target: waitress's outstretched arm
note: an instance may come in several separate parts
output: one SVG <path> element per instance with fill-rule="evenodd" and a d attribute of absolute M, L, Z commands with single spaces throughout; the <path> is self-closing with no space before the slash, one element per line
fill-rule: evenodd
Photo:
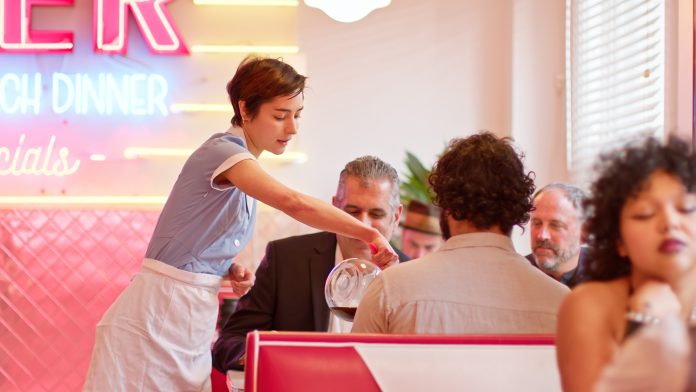
<path fill-rule="evenodd" d="M 262 169 L 256 161 L 251 159 L 239 162 L 221 174 L 216 180 L 226 180 L 248 195 L 272 207 L 282 211 L 301 222 L 318 229 L 327 231 L 358 239 L 376 245 L 377 251 L 373 256 L 372 261 L 382 268 L 398 262 L 398 257 L 385 238 L 375 229 L 366 225 L 343 211 L 330 204 L 308 195 L 295 191 L 276 180 Z"/>

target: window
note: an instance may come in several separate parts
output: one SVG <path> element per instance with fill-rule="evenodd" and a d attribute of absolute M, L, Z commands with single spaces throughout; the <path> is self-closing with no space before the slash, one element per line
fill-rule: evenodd
<path fill-rule="evenodd" d="M 567 138 L 568 163 L 570 175 L 574 182 L 585 185 L 593 179 L 593 168 L 599 153 L 619 148 L 627 142 L 646 135 L 660 136 L 664 134 L 665 90 L 664 74 L 665 56 L 665 6 L 662 0 L 566 0 Z"/>

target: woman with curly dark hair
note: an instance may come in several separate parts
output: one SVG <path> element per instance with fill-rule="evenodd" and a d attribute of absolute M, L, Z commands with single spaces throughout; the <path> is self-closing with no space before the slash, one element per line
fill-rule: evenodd
<path fill-rule="evenodd" d="M 655 324 L 664 319 L 676 319 L 683 329 L 696 321 L 695 303 L 696 293 L 696 156 L 687 143 L 673 137 L 664 143 L 651 138 L 638 145 L 634 145 L 602 157 L 599 176 L 592 186 L 592 195 L 587 202 L 588 219 L 587 224 L 591 254 L 589 268 L 591 282 L 578 286 L 566 299 L 561 307 L 557 340 L 558 359 L 564 391 L 594 391 L 599 381 L 613 376 L 610 364 L 616 359 L 625 338 L 644 324 Z M 681 383 L 686 380 L 678 377 L 669 381 Z M 659 377 L 652 377 L 648 381 L 656 383 Z M 654 385 L 662 391 L 666 385 Z M 658 390 L 644 384 L 648 390 Z"/>
<path fill-rule="evenodd" d="M 398 333 L 468 333 L 473 334 L 552 333 L 556 326 L 556 315 L 562 299 L 568 291 L 566 287 L 545 275 L 515 251 L 510 236 L 513 227 L 527 222 L 532 205 L 531 199 L 534 189 L 532 173 L 526 173 L 520 155 L 515 150 L 509 138 L 499 138 L 488 131 L 453 141 L 432 170 L 430 181 L 435 195 L 435 202 L 444 212 L 445 232 L 451 236 L 440 249 L 421 258 L 384 270 L 369 286 L 359 305 L 353 326 L 353 332 Z"/>

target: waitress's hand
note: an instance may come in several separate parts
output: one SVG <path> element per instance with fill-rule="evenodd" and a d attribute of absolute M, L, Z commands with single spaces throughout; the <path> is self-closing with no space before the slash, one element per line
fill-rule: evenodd
<path fill-rule="evenodd" d="M 380 235 L 368 244 L 372 254 L 372 261 L 383 270 L 390 266 L 398 264 L 399 262 L 398 256 L 384 236 Z"/>
<path fill-rule="evenodd" d="M 229 270 L 229 276 L 233 292 L 241 297 L 247 293 L 251 288 L 254 284 L 255 280 L 255 275 L 248 269 L 242 265 L 237 263 L 233 263 Z"/>

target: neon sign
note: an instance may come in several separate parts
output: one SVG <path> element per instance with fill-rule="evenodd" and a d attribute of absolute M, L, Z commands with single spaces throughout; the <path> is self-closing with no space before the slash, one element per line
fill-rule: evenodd
<path fill-rule="evenodd" d="M 247 53 L 283 53 L 303 66 L 304 60 L 297 46 L 256 45 L 244 46 L 239 43 L 254 43 L 254 37 L 242 36 L 234 31 L 222 36 L 215 24 L 244 19 L 246 14 L 255 17 L 259 13 L 248 8 L 214 5 L 215 9 L 187 0 L 36 0 L 0 0 L 0 152 L 0 197 L 100 197 L 104 195 L 165 195 L 175 180 L 185 157 L 211 132 L 219 131 L 229 119 L 231 107 L 225 100 L 224 86 L 237 61 Z M 285 23 L 288 33 L 274 32 L 278 36 L 291 36 L 293 23 Z M 292 21 L 296 13 L 282 12 Z M 212 11 L 216 18 L 208 18 Z"/>
<path fill-rule="evenodd" d="M 99 53 L 120 54 L 127 53 L 129 9 L 132 14 L 150 51 L 156 54 L 188 55 L 188 50 L 165 5 L 174 0 L 94 0 L 93 15 L 93 33 L 94 51 Z M 72 52 L 74 46 L 73 33 L 69 31 L 39 31 L 30 29 L 32 17 L 31 7 L 35 5 L 56 6 L 65 6 L 72 5 L 74 0 L 0 0 L 0 52 L 33 53 L 61 53 Z"/>
<path fill-rule="evenodd" d="M 169 89 L 167 81 L 163 76 L 156 74 L 135 73 L 116 76 L 110 73 L 99 73 L 95 76 L 84 73 L 71 74 L 53 73 L 50 77 L 49 89 L 51 93 L 49 106 L 52 113 L 86 115 L 90 114 L 109 115 L 140 116 L 168 115 L 166 100 Z M 41 110 L 43 90 L 43 77 L 41 73 L 25 74 L 8 73 L 0 76 L 0 113 L 11 114 L 38 114 Z"/>
<path fill-rule="evenodd" d="M 0 77 L 0 112 L 11 114 L 17 113 L 26 114 L 30 109 L 32 114 L 38 114 L 40 108 L 41 90 L 41 74 L 36 73 L 31 81 L 28 74 L 19 75 L 17 74 L 7 74 Z"/>
<path fill-rule="evenodd" d="M 56 136 L 52 135 L 49 140 L 48 144 L 44 146 L 36 146 L 25 149 L 24 143 L 26 138 L 25 134 L 21 134 L 19 140 L 13 152 L 9 147 L 0 146 L 0 176 L 12 175 L 16 176 L 25 175 L 38 175 L 62 177 L 75 173 L 78 169 L 80 165 L 80 159 L 70 160 L 70 150 L 66 147 L 62 147 L 57 150 L 57 157 L 55 149 Z"/>

